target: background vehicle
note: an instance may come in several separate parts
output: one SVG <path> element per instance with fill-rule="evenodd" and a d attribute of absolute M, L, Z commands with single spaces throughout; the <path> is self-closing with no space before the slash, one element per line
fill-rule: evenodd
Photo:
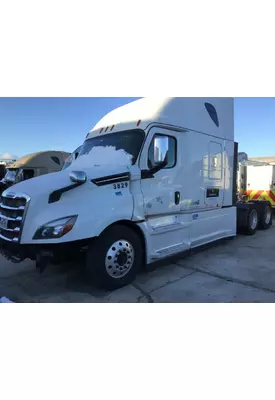
<path fill-rule="evenodd" d="M 6 173 L 6 169 L 5 164 L 0 164 L 0 180 L 4 178 L 2 177 L 4 177 Z"/>
<path fill-rule="evenodd" d="M 255 199 L 265 200 L 269 201 L 273 208 L 275 205 L 275 166 L 262 163 L 262 165 L 247 165 L 246 180 L 246 195 L 248 200 L 257 200 Z"/>
<path fill-rule="evenodd" d="M 262 161 L 251 160 L 247 158 L 245 159 L 239 160 L 238 177 L 238 191 L 245 201 L 264 200 L 268 201 L 272 207 L 275 207 L 275 165 L 270 164 L 266 162 Z"/>
<path fill-rule="evenodd" d="M 0 183 L 0 194 L 9 187 L 14 184 L 31 178 L 50 173 L 60 171 L 64 164 L 66 158 L 70 154 L 65 152 L 59 151 L 43 151 L 24 156 L 20 158 L 12 164 L 8 165 L 6 169 L 6 173 L 4 177 Z"/>
<path fill-rule="evenodd" d="M 0 209 L 0 246 L 4 255 L 17 262 L 27 258 L 36 259 L 37 266 L 43 269 L 49 261 L 57 263 L 81 250 L 87 250 L 86 270 L 95 280 L 97 284 L 106 288 L 118 288 L 132 281 L 142 265 L 224 238 L 233 237 L 239 232 L 254 234 L 258 227 L 268 229 L 272 222 L 271 207 L 267 201 L 237 202 L 237 182 L 238 146 L 234 139 L 233 98 L 146 98 L 130 103 L 107 114 L 87 135 L 77 159 L 66 169 L 54 174 L 43 176 L 19 183 L 3 193 Z"/>

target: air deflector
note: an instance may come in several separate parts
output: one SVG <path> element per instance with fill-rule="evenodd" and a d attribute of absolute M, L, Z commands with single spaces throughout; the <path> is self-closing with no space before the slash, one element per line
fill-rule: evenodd
<path fill-rule="evenodd" d="M 208 113 L 210 117 L 213 121 L 218 128 L 219 126 L 219 122 L 217 114 L 215 107 L 211 104 L 209 103 L 205 103 L 205 106 Z"/>

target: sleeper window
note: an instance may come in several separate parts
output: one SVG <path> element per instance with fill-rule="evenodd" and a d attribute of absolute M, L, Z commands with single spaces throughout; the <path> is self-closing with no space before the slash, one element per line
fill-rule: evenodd
<path fill-rule="evenodd" d="M 222 178 L 222 147 L 220 143 L 213 142 L 209 142 L 209 153 L 208 162 L 209 160 L 208 169 L 208 175 L 209 179 L 214 180 L 221 180 Z"/>
<path fill-rule="evenodd" d="M 58 157 L 54 156 L 50 158 L 57 164 L 60 165 L 60 161 Z"/>

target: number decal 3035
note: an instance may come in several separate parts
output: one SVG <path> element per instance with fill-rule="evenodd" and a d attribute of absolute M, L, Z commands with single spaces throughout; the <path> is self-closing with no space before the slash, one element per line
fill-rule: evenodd
<path fill-rule="evenodd" d="M 128 187 L 128 183 L 127 182 L 123 182 L 121 183 L 113 184 L 113 188 L 116 189 L 126 188 Z"/>

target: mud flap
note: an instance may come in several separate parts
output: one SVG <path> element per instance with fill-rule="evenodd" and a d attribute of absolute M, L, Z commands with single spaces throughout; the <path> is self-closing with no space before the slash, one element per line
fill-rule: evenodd
<path fill-rule="evenodd" d="M 44 272 L 48 265 L 49 265 L 52 258 L 52 253 L 50 252 L 41 252 L 36 255 L 36 268 L 40 270 L 39 271 L 40 273 Z"/>

